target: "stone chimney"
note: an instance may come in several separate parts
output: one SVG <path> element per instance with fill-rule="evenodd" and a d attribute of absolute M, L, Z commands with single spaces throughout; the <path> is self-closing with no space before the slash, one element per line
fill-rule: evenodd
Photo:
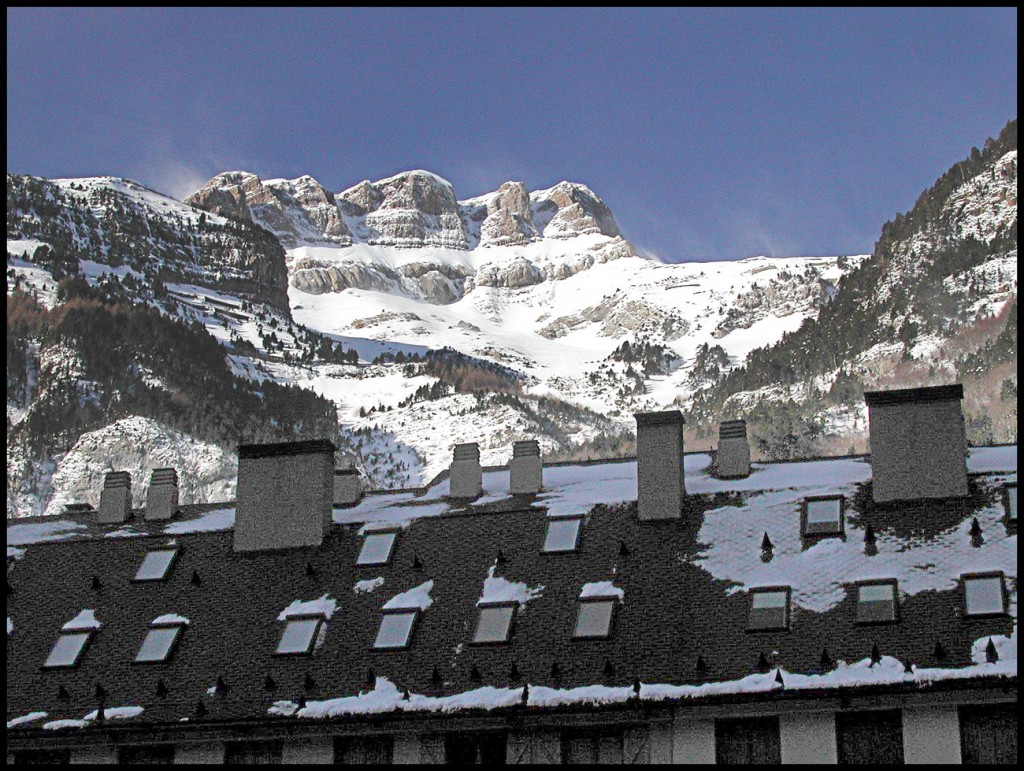
<path fill-rule="evenodd" d="M 144 516 L 146 521 L 163 521 L 168 520 L 176 513 L 178 505 L 178 478 L 175 468 L 159 468 L 152 471 L 149 488 L 147 492 L 145 512 Z"/>
<path fill-rule="evenodd" d="M 541 492 L 543 471 L 539 443 L 535 440 L 513 442 L 513 457 L 510 467 L 510 494 L 535 494 Z"/>
<path fill-rule="evenodd" d="M 943 386 L 872 392 L 864 393 L 868 405 L 873 498 L 877 502 L 926 498 L 958 497 L 967 495 L 967 446 L 962 408 L 963 388 L 961 384 Z"/>
<path fill-rule="evenodd" d="M 482 472 L 479 459 L 479 447 L 477 443 L 456 444 L 453 453 L 453 461 L 450 467 L 450 496 L 454 498 L 475 499 L 482 493 Z"/>
<path fill-rule="evenodd" d="M 132 500 L 131 487 L 131 477 L 128 471 L 108 472 L 104 478 L 104 486 L 101 494 L 98 513 L 98 522 L 106 524 L 119 524 L 125 522 L 130 517 Z"/>
<path fill-rule="evenodd" d="M 334 471 L 334 489 L 333 501 L 335 505 L 350 505 L 356 503 L 362 496 L 365 489 L 365 480 L 356 467 L 354 458 L 348 453 L 339 458 L 338 466 Z"/>
<path fill-rule="evenodd" d="M 738 419 L 734 420 L 722 421 L 719 428 L 719 441 L 716 459 L 717 477 L 724 479 L 744 478 L 750 475 L 750 447 L 747 437 L 745 420 Z"/>
<path fill-rule="evenodd" d="M 681 509 L 685 491 L 683 461 L 684 454 L 683 431 L 684 419 L 678 410 L 636 414 L 637 428 L 637 461 L 638 515 L 640 520 L 673 519 L 681 517 Z"/>
<path fill-rule="evenodd" d="M 234 548 L 235 552 L 290 548 L 320 545 L 331 523 L 334 476 L 335 445 L 325 440 L 238 446 L 239 463 L 236 512 L 234 531 Z"/>

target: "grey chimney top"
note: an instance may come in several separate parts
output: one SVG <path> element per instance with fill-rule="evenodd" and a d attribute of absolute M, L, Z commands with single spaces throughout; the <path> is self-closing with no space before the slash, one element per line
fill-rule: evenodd
<path fill-rule="evenodd" d="M 238 445 L 238 458 L 262 458 L 333 452 L 338 450 L 332 442 L 325 440 L 309 440 L 305 441 L 265 444 L 258 444 Z"/>
<path fill-rule="evenodd" d="M 721 439 L 732 438 L 744 438 L 747 436 L 745 420 L 741 419 L 722 421 L 719 426 L 719 435 Z"/>
<path fill-rule="evenodd" d="M 464 460 L 479 461 L 479 445 L 476 443 L 464 443 L 462 444 L 455 444 L 453 452 L 453 460 L 457 461 Z"/>
<path fill-rule="evenodd" d="M 178 476 L 175 468 L 159 468 L 153 470 L 151 476 L 151 484 L 169 484 L 178 485 Z"/>
<path fill-rule="evenodd" d="M 105 474 L 104 481 L 104 488 L 108 488 L 131 487 L 131 477 L 129 472 L 125 471 L 116 471 Z"/>
<path fill-rule="evenodd" d="M 513 458 L 536 456 L 540 456 L 540 446 L 537 440 L 514 441 L 513 448 Z"/>
<path fill-rule="evenodd" d="M 644 413 L 636 413 L 634 416 L 638 424 L 644 426 L 669 425 L 677 424 L 681 425 L 685 423 L 682 414 L 679 410 L 669 410 L 665 411 Z"/>
<path fill-rule="evenodd" d="M 958 383 L 949 385 L 868 392 L 864 392 L 865 400 L 868 406 L 955 400 L 962 400 L 964 394 L 963 385 Z"/>

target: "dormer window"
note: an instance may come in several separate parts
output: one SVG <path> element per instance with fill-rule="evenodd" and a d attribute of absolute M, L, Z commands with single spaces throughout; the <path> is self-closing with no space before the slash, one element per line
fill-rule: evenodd
<path fill-rule="evenodd" d="M 894 578 L 874 581 L 866 581 L 857 584 L 857 623 L 883 623 L 896 621 L 897 601 L 897 583 Z"/>
<path fill-rule="evenodd" d="M 546 537 L 543 549 L 543 553 L 562 553 L 576 551 L 579 531 L 582 521 L 582 517 L 562 517 L 549 519 Z"/>
<path fill-rule="evenodd" d="M 364 566 L 375 566 L 384 565 L 389 562 L 397 536 L 397 531 L 390 531 L 386 532 L 370 532 L 365 535 L 363 544 L 357 559 L 357 565 Z"/>
<path fill-rule="evenodd" d="M 807 536 L 832 535 L 842 535 L 844 531 L 844 496 L 821 496 L 805 498 L 802 515 L 802 535 Z"/>
<path fill-rule="evenodd" d="M 392 611 L 385 609 L 379 630 L 373 646 L 375 649 L 388 650 L 403 649 L 409 647 L 412 633 L 419 610 L 415 609 L 401 609 Z"/>
<path fill-rule="evenodd" d="M 971 617 L 1004 615 L 1006 611 L 1006 599 L 1002 572 L 992 572 L 990 573 L 966 574 L 961 576 L 964 596 L 964 614 Z"/>
<path fill-rule="evenodd" d="M 139 582 L 164 580 L 177 556 L 177 548 L 170 548 L 148 551 L 133 580 Z"/>
<path fill-rule="evenodd" d="M 1004 505 L 1008 521 L 1016 524 L 1017 516 L 1017 487 L 1016 483 L 1006 484 L 1004 491 L 1005 495 L 1004 500 Z"/>
<path fill-rule="evenodd" d="M 749 624 L 748 629 L 752 631 L 762 631 L 785 630 L 789 628 L 789 609 L 791 589 L 787 586 L 782 587 L 771 587 L 756 589 L 751 589 L 749 593 L 751 598 Z"/>
<path fill-rule="evenodd" d="M 316 614 L 288 616 L 278 645 L 275 651 L 275 655 L 309 655 L 312 651 L 318 634 L 325 619 L 322 613 Z"/>
<path fill-rule="evenodd" d="M 518 603 L 511 602 L 480 605 L 480 614 L 473 642 L 478 644 L 497 643 L 504 643 L 509 639 L 514 611 L 518 607 Z"/>
<path fill-rule="evenodd" d="M 44 664 L 44 668 L 75 667 L 94 633 L 101 628 L 101 624 L 95 617 L 94 611 L 90 609 L 84 609 L 77 616 L 62 627 L 61 634 Z"/>
<path fill-rule="evenodd" d="M 167 660 L 175 649 L 188 620 L 179 616 L 170 615 L 159 617 L 151 622 L 149 631 L 140 648 L 135 659 L 136 663 L 143 663 L 162 662 Z"/>

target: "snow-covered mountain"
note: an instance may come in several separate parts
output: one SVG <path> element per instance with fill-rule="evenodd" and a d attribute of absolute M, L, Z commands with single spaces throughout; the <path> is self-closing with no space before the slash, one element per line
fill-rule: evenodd
<path fill-rule="evenodd" d="M 612 454 L 630 450 L 634 412 L 679 406 L 688 414 L 687 447 L 712 447 L 719 417 L 747 416 L 763 452 L 784 456 L 793 431 L 831 451 L 862 445 L 866 421 L 856 383 L 885 385 L 896 364 L 870 365 L 895 334 L 911 358 L 927 351 L 942 380 L 955 376 L 963 353 L 980 350 L 1004 329 L 1012 305 L 1015 362 L 1016 139 L 1012 149 L 993 148 L 944 192 L 933 217 L 902 224 L 898 250 L 870 256 L 755 258 L 715 263 L 671 263 L 640 255 L 622 235 L 608 206 L 585 185 L 566 182 L 532 193 L 520 182 L 505 182 L 495 192 L 459 201 L 451 184 L 430 172 L 414 171 L 332 192 L 312 178 L 265 180 L 245 171 L 219 174 L 182 203 L 118 178 L 49 181 L 8 175 L 8 292 L 30 290 L 57 314 L 66 302 L 56 290 L 58 280 L 78 272 L 97 290 L 204 329 L 221 344 L 235 394 L 246 381 L 276 430 L 305 431 L 319 408 L 310 391 L 331 401 L 341 430 L 334 440 L 353 454 L 375 484 L 388 487 L 422 484 L 448 465 L 455 442 L 477 441 L 485 464 L 507 462 L 513 439 L 538 438 L 546 454 Z M 8 513 L 40 513 L 52 502 L 98 499 L 98 486 L 72 486 L 73 469 L 104 469 L 115 456 L 141 483 L 160 459 L 102 447 L 117 433 L 145 434 L 148 445 L 174 449 L 180 470 L 204 481 L 188 495 L 200 502 L 228 490 L 233 442 L 230 421 L 200 437 L 190 425 L 206 428 L 210 404 L 185 421 L 177 408 L 184 386 L 154 360 L 130 366 L 131 385 L 102 377 L 73 344 L 24 331 L 8 366 Z M 921 325 L 923 291 L 938 275 L 961 320 L 944 331 Z M 33 433 L 57 403 L 83 420 L 48 444 Z M 820 367 L 802 364 L 847 344 L 845 330 L 868 326 L 874 353 L 850 342 L 847 360 Z M 965 264 L 946 271 L 926 267 L 970 238 L 984 247 Z M 164 395 L 171 405 L 153 414 L 139 398 L 126 414 L 122 394 L 146 387 Z M 807 330 L 838 315 L 835 343 L 807 342 Z M 991 332 L 972 343 L 958 338 L 973 320 Z M 309 414 L 285 414 L 283 405 L 302 396 Z M 879 297 L 890 291 L 886 301 L 865 300 L 865 284 Z"/>

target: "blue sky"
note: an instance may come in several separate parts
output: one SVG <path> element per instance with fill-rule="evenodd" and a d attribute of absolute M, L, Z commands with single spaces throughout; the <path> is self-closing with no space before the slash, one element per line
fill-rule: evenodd
<path fill-rule="evenodd" d="M 830 10 L 560 9 L 119 10 L 7 9 L 7 170 L 49 177 L 109 174 L 128 177 L 181 197 L 218 172 L 244 168 L 267 178 L 311 174 L 333 191 L 416 167 L 434 171 L 452 182 L 459 199 L 479 195 L 515 178 L 535 190 L 565 179 L 586 183 L 609 204 L 626 236 L 641 247 L 669 260 L 729 259 L 754 255 L 846 254 L 870 251 L 884 221 L 912 206 L 918 194 L 948 168 L 1001 129 L 1017 112 L 1017 12 L 1013 9 Z"/>

